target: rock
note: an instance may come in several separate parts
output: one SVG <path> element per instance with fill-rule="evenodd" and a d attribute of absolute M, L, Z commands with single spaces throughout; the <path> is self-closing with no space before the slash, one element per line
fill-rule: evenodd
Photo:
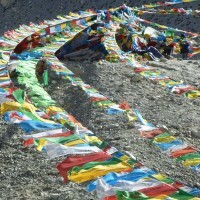
<path fill-rule="evenodd" d="M 17 12 L 17 8 L 14 7 L 10 8 L 14 11 L 12 12 Z"/>
<path fill-rule="evenodd" d="M 56 84 L 58 82 L 54 80 L 50 81 L 53 83 L 51 84 Z"/>
<path fill-rule="evenodd" d="M 132 78 L 134 75 L 134 73 L 129 73 L 125 72 L 124 75 L 128 78 Z"/>
<path fill-rule="evenodd" d="M 194 185 L 198 188 L 200 188 L 200 182 L 199 182 Z"/>
<path fill-rule="evenodd" d="M 200 129 L 199 131 L 197 130 L 193 130 L 192 129 L 191 134 L 194 138 L 199 138 L 200 140 Z"/>
<path fill-rule="evenodd" d="M 59 198 L 60 194 L 56 193 L 52 194 L 50 194 L 50 198 L 53 200 L 57 200 Z"/>
<path fill-rule="evenodd" d="M 1 0 L 0 2 L 3 7 L 7 8 L 16 1 L 14 0 Z"/>
<path fill-rule="evenodd" d="M 132 147 L 128 146 L 125 146 L 123 149 L 126 151 L 131 151 Z"/>
<path fill-rule="evenodd" d="M 137 74 L 133 74 L 131 77 L 131 80 L 129 81 L 134 82 L 138 82 L 142 80 L 143 78 L 143 77 Z"/>

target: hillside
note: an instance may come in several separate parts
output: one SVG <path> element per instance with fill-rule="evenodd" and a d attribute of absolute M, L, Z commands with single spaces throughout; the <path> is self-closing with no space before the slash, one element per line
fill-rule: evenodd
<path fill-rule="evenodd" d="M 84 83 L 88 84 L 95 88 L 98 92 L 117 104 L 123 102 L 127 102 L 133 110 L 139 110 L 144 119 L 169 133 L 174 137 L 195 148 L 198 154 L 200 145 L 200 97 L 196 98 L 190 98 L 170 92 L 168 88 L 151 79 L 139 76 L 135 73 L 133 68 L 125 62 L 112 63 L 105 60 L 91 62 L 89 59 L 82 62 L 74 61 L 61 61 L 61 64 L 73 72 L 77 77 L 82 79 Z M 107 113 L 105 108 L 96 106 L 94 107 L 83 88 L 65 78 L 57 80 L 51 80 L 49 85 L 43 88 L 56 103 L 56 105 L 64 109 L 75 117 L 80 123 L 112 146 L 132 156 L 132 158 L 136 157 L 138 162 L 168 177 L 169 185 L 171 180 L 183 182 L 188 186 L 193 187 L 200 191 L 200 173 L 182 165 L 182 164 L 166 154 L 157 147 L 151 140 L 146 138 L 138 131 L 139 122 L 129 123 L 128 115 L 124 112 L 114 115 Z M 45 152 L 39 152 L 33 147 L 28 148 L 23 146 L 23 141 L 21 137 L 23 132 L 17 124 L 8 124 L 1 115 L 0 127 L 0 200 L 14 199 L 47 200 L 98 200 L 96 192 L 90 193 L 86 190 L 87 183 L 76 183 L 72 182 L 64 183 L 56 168 L 57 164 L 62 161 L 64 157 L 60 157 L 55 159 L 48 159 Z M 146 3 L 153 3 L 158 1 L 149 1 L 141 0 L 136 2 L 129 0 L 112 0 L 106 1 L 86 0 L 75 1 L 73 0 L 62 0 L 58 1 L 54 0 L 26 0 L 17 0 L 9 1 L 1 0 L 0 13 L 0 35 L 8 30 L 15 29 L 21 24 L 37 23 L 41 21 L 55 18 L 57 15 L 66 14 L 73 11 L 85 10 L 89 8 L 96 9 L 105 9 L 122 5 L 124 3 L 129 6 L 140 6 Z M 174 55 L 173 59 L 164 62 L 146 61 L 142 61 L 142 65 L 149 66 L 174 80 L 180 81 L 200 89 L 200 61 L 197 55 L 193 59 L 183 60 L 178 59 L 181 55 Z M 176 14 L 172 15 L 145 14 L 140 17 L 148 20 L 172 27 L 197 33 L 200 33 L 200 17 Z M 166 7 L 179 7 L 195 9 L 200 9 L 200 1 Z M 20 60 L 24 65 L 25 72 L 32 73 L 31 64 L 35 64 L 37 58 L 26 65 L 26 61 Z M 19 84 L 19 86 L 29 94 L 31 86 L 27 84 L 27 88 Z M 11 58 L 18 63 L 17 58 Z M 6 100 L 2 97 L 1 101 Z"/>

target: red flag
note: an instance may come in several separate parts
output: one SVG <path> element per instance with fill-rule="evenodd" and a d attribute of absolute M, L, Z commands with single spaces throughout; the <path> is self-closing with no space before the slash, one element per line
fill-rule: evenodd
<path fill-rule="evenodd" d="M 66 183 L 68 179 L 67 177 L 67 173 L 72 167 L 77 166 L 81 166 L 89 162 L 96 161 L 104 161 L 112 157 L 104 152 L 98 152 L 89 155 L 81 156 L 71 156 L 67 158 L 63 161 L 61 162 L 57 165 L 57 169 L 58 169 L 60 174 L 64 179 L 64 180 Z"/>
<path fill-rule="evenodd" d="M 129 110 L 130 108 L 129 104 L 127 103 L 129 102 L 124 101 L 120 103 L 119 108 L 120 108 L 124 110 Z"/>
<path fill-rule="evenodd" d="M 161 195 L 169 195 L 174 193 L 178 190 L 172 186 L 168 184 L 163 183 L 163 184 L 156 186 L 143 189 L 142 189 L 138 191 L 144 194 L 149 197 L 155 197 Z"/>
<path fill-rule="evenodd" d="M 196 150 L 192 147 L 189 147 L 179 150 L 176 151 L 171 153 L 171 156 L 174 158 L 176 158 L 184 155 L 190 153 L 196 152 Z"/>

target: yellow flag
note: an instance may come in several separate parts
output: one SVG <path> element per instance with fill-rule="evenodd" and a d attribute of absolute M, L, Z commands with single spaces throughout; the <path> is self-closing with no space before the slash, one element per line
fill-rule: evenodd
<path fill-rule="evenodd" d="M 25 109 L 27 111 L 31 111 L 29 112 L 35 111 L 38 109 L 31 104 L 26 102 L 25 102 L 22 104 L 21 104 L 17 102 L 5 102 L 1 104 L 1 112 L 2 116 L 5 112 L 10 111 L 11 111 L 15 110 L 20 111 L 20 109 L 21 107 Z"/>
<path fill-rule="evenodd" d="M 195 158 L 197 159 L 193 158 L 195 159 L 183 161 L 182 164 L 187 167 L 190 166 L 195 166 L 199 164 L 200 164 L 200 158 Z"/>

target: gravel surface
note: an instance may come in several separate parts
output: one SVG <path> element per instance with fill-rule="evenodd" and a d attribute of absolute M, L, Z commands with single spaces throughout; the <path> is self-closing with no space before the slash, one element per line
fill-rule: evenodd
<path fill-rule="evenodd" d="M 64 200 L 62 199 L 71 200 L 87 199 L 90 200 L 95 199 L 94 195 L 90 194 L 86 191 L 86 187 L 83 183 L 81 185 L 70 182 L 68 184 L 64 184 L 63 181 L 59 175 L 56 166 L 60 159 L 48 160 L 45 154 L 39 153 L 33 148 L 24 148 L 22 144 L 21 133 L 17 126 L 13 125 L 9 125 L 3 124 L 0 130 L 0 195 L 0 200 L 36 200 L 40 199 L 47 200 Z"/>
<path fill-rule="evenodd" d="M 99 9 L 104 9 L 113 8 L 125 4 L 129 6 L 136 6 L 140 7 L 141 5 L 146 4 L 158 2 L 158 0 L 142 0 L 138 1 L 126 0 L 111 0 L 107 1 L 85 0 L 59 0 L 59 2 L 56 0 L 0 0 L 0 34 L 3 34 L 5 31 L 16 28 L 21 24 L 29 24 L 29 22 L 37 22 L 37 23 L 46 19 L 54 19 L 58 15 L 63 14 L 67 14 L 72 11 L 75 12 L 92 8 L 96 10 Z M 200 21 L 200 17 L 195 17 L 188 15 L 162 15 L 146 14 L 141 16 L 144 18 L 150 20 L 172 27 L 195 32 L 200 32 L 200 26 L 199 28 Z M 179 4 L 172 6 L 166 7 L 169 9 L 173 7 L 179 8 L 182 7 L 186 9 L 190 8 L 194 10 L 200 10 L 200 1 L 195 1 L 197 2 L 192 2 L 183 4 Z M 4 3 L 4 1 L 7 2 L 9 3 Z"/>
<path fill-rule="evenodd" d="M 134 108 L 138 108 L 144 118 L 158 126 L 167 126 L 172 134 L 192 145 L 196 147 L 200 147 L 200 99 L 192 100 L 171 93 L 165 88 L 147 79 L 143 79 L 138 82 L 134 81 L 133 69 L 125 64 L 119 63 L 109 63 L 103 60 L 99 63 L 81 62 L 83 63 L 71 62 L 64 63 L 85 81 L 111 100 L 117 103 L 125 100 Z M 0 121 L 0 199 L 5 200 L 24 200 L 28 199 L 61 200 L 97 200 L 96 194 L 91 194 L 86 191 L 86 184 L 78 184 L 72 183 L 64 184 L 56 169 L 56 164 L 63 158 L 52 160 L 48 160 L 45 154 L 39 153 L 33 148 L 24 148 L 22 144 L 21 134 L 21 130 L 14 125 L 7 125 L 2 118 Z M 129 151 L 148 167 L 155 169 L 164 174 L 176 180 L 182 181 L 192 186 L 200 187 L 200 176 L 190 170 L 180 165 L 173 160 L 162 153 L 146 139 L 142 138 L 135 127 L 127 125 L 127 119 L 125 115 L 107 115 L 104 109 L 91 107 L 92 106 L 84 92 L 78 87 L 70 86 L 67 82 L 61 81 L 56 83 L 54 82 L 46 89 L 57 102 L 61 106 L 65 108 L 67 112 L 72 113 L 77 119 L 103 139 L 108 141 L 114 146 L 123 151 Z M 46 19 L 51 19 L 60 14 L 66 14 L 70 11 L 84 10 L 87 8 L 93 8 L 98 9 L 118 6 L 125 2 L 128 5 L 133 5 L 133 1 L 110 1 L 109 6 L 107 1 L 101 1 L 97 2 L 93 0 L 71 1 L 60 0 L 58 5 L 58 1 L 40 0 L 31 1 L 19 0 L 14 2 L 9 6 L 0 6 L 0 34 L 8 29 L 15 28 L 20 24 L 27 23 L 31 21 L 36 22 Z M 165 63 L 148 62 L 148 64 L 158 69 L 176 80 L 182 80 L 187 83 L 196 86 L 200 88 L 200 60 L 180 61 L 172 60 Z M 161 17 L 157 15 L 145 15 L 144 18 L 174 27 L 199 32 L 199 19 L 191 16 L 174 16 L 174 20 L 170 20 L 170 16 Z M 193 8 L 199 9 L 199 2 L 194 2 L 190 4 Z M 141 0 L 137 2 L 138 6 L 146 2 Z"/>
<path fill-rule="evenodd" d="M 118 103 L 125 100 L 134 108 L 139 109 L 144 118 L 158 126 L 167 126 L 171 134 L 179 138 L 196 147 L 200 146 L 199 124 L 200 120 L 200 99 L 192 100 L 171 93 L 165 88 L 147 79 L 143 79 L 138 82 L 133 82 L 133 70 L 125 64 L 113 64 L 103 61 L 100 63 L 92 63 L 86 62 L 82 63 L 72 62 L 66 62 L 65 65 L 70 69 L 80 75 L 85 82 L 93 86 L 110 99 Z M 200 186 L 200 176 L 188 169 L 177 163 L 172 159 L 167 156 L 150 143 L 150 141 L 141 137 L 136 128 L 127 126 L 127 120 L 125 115 L 107 115 L 104 109 L 92 107 L 85 93 L 78 87 L 68 87 L 66 83 L 59 83 L 48 88 L 49 93 L 51 93 L 54 99 L 59 93 L 62 98 L 58 99 L 59 104 L 75 116 L 81 122 L 91 130 L 96 133 L 101 137 L 109 141 L 116 147 L 122 150 L 131 152 L 135 156 L 145 165 L 173 178 L 173 179 L 182 181 L 192 186 Z M 159 70 L 176 80 L 183 80 L 189 84 L 195 84 L 199 87 L 200 82 L 199 67 L 200 62 L 198 60 L 192 61 L 179 61 L 173 60 L 166 63 L 162 63 L 148 62 Z M 188 70 L 193 71 L 193 77 L 182 79 L 188 76 Z"/>
<path fill-rule="evenodd" d="M 171 93 L 165 88 L 148 80 L 143 79 L 139 82 L 132 82 L 132 69 L 124 64 L 113 64 L 103 61 L 100 63 L 92 63 L 86 62 L 82 63 L 70 62 L 65 63 L 71 70 L 79 74 L 85 82 L 92 85 L 103 94 L 118 103 L 125 100 L 134 108 L 139 109 L 144 118 L 158 126 L 166 125 L 172 134 L 197 147 L 200 145 L 199 133 L 200 99 L 192 100 Z M 76 184 L 72 183 L 64 184 L 55 167 L 59 160 L 48 160 L 44 154 L 39 153 L 33 148 L 24 148 L 20 137 L 21 131 L 14 125 L 6 125 L 1 119 L 1 142 L 0 165 L 1 171 L 0 176 L 1 180 L 0 187 L 0 199 L 58 199 L 79 200 L 84 199 L 88 200 L 97 199 L 95 194 L 89 194 L 85 189 L 86 184 Z M 58 103 L 65 108 L 68 112 L 73 114 L 76 118 L 100 137 L 108 141 L 114 146 L 123 151 L 129 151 L 148 167 L 155 169 L 164 174 L 176 180 L 182 181 L 187 183 L 191 186 L 200 186 L 200 176 L 196 174 L 189 169 L 185 168 L 177 163 L 172 159 L 163 154 L 146 139 L 142 138 L 135 127 L 127 126 L 127 119 L 125 115 L 107 115 L 104 109 L 92 107 L 85 93 L 78 87 L 70 86 L 66 81 L 62 81 L 49 85 L 47 90 Z M 179 80 L 187 75 L 188 69 L 192 69 L 194 73 L 191 79 L 186 79 L 188 83 L 199 82 L 199 65 L 193 64 L 200 61 L 174 61 L 176 70 L 172 71 L 171 61 L 165 64 L 153 64 L 158 68 L 163 71 L 168 75 Z"/>

